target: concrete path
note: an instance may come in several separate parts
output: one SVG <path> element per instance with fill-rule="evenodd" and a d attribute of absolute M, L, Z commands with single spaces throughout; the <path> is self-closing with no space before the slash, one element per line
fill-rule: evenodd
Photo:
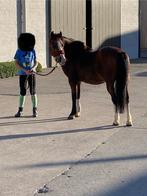
<path fill-rule="evenodd" d="M 18 77 L 0 80 L 0 172 L 0 196 L 33 196 L 36 190 L 36 195 L 63 196 L 147 196 L 147 103 L 147 64 L 138 62 L 131 65 L 131 78 L 129 87 L 130 95 L 130 102 L 134 125 L 131 127 L 125 127 L 126 115 L 121 115 L 121 126 L 117 127 L 111 126 L 113 119 L 113 108 L 109 94 L 107 92 L 104 84 L 97 86 L 82 84 L 81 102 L 82 106 L 82 110 L 81 117 L 68 121 L 67 117 L 71 109 L 71 99 L 70 90 L 67 79 L 64 75 L 60 68 L 47 77 L 37 76 L 39 108 L 39 117 L 35 119 L 31 117 L 31 102 L 29 94 L 26 99 L 24 117 L 18 119 L 13 117 L 17 109 L 18 101 Z M 45 183 L 49 189 L 47 193 L 37 193 L 37 190 L 44 185 Z"/>

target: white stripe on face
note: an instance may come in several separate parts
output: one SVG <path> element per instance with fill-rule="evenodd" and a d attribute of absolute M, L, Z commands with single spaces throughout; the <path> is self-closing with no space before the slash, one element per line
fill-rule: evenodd
<path fill-rule="evenodd" d="M 61 59 L 60 64 L 61 66 L 65 64 L 66 63 L 66 59 L 64 54 L 60 54 Z"/>
<path fill-rule="evenodd" d="M 66 60 L 65 55 L 63 54 L 61 54 L 55 57 L 55 61 L 61 65 L 61 66 L 65 64 Z"/>

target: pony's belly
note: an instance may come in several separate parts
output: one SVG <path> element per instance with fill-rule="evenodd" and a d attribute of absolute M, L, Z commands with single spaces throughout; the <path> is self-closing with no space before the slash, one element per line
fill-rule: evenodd
<path fill-rule="evenodd" d="M 100 76 L 94 76 L 90 77 L 86 76 L 88 77 L 81 78 L 81 81 L 89 84 L 92 84 L 96 85 L 101 84 L 105 82 L 103 78 Z"/>
<path fill-rule="evenodd" d="M 94 81 L 90 80 L 92 81 L 88 80 L 88 81 L 85 80 L 81 81 L 89 84 L 96 85 L 104 83 L 106 81 Z"/>

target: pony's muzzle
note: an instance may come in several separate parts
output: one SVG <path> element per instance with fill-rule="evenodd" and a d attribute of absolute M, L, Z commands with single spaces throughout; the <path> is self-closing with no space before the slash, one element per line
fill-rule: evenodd
<path fill-rule="evenodd" d="M 64 54 L 60 54 L 60 55 L 55 57 L 56 62 L 60 64 L 62 66 L 66 63 L 66 59 Z"/>

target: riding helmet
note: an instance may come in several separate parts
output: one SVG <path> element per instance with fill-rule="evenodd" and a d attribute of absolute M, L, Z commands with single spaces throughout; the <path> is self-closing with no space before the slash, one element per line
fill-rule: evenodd
<path fill-rule="evenodd" d="M 35 36 L 33 34 L 29 33 L 21 33 L 19 37 L 18 38 L 18 48 L 24 51 L 30 51 L 34 49 L 35 43 Z"/>

